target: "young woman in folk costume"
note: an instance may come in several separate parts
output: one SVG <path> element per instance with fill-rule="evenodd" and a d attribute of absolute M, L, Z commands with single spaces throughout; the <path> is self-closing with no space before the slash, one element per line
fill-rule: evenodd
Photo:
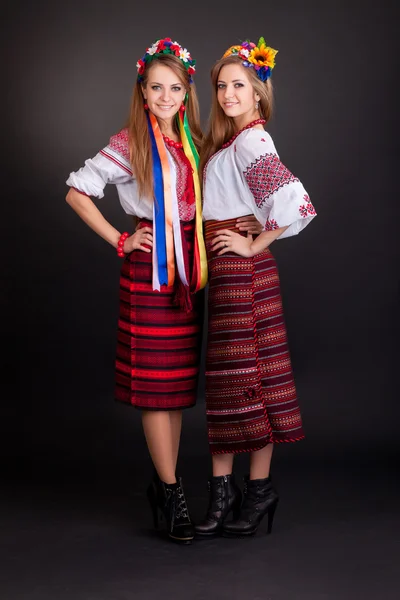
<path fill-rule="evenodd" d="M 188 512 L 181 479 L 175 475 L 179 447 L 183 409 L 195 405 L 199 366 L 202 294 L 197 294 L 207 283 L 207 266 L 202 230 L 200 187 L 198 175 L 198 152 L 202 136 L 200 128 L 198 101 L 192 78 L 196 66 L 188 51 L 168 38 L 154 42 L 137 64 L 138 76 L 134 87 L 128 126 L 110 138 L 109 143 L 93 158 L 86 161 L 84 166 L 69 176 L 67 202 L 90 227 L 116 249 L 123 261 L 120 282 L 120 301 L 116 369 L 116 399 L 141 409 L 144 433 L 156 473 L 147 491 L 156 525 L 160 509 L 166 518 L 169 536 L 176 541 L 190 543 L 195 533 Z M 134 233 L 121 233 L 104 218 L 90 197 L 102 198 L 107 183 L 116 184 L 120 202 L 126 213 L 139 218 L 139 225 Z"/>
<path fill-rule="evenodd" d="M 248 41 L 229 48 L 212 69 L 213 99 L 209 132 L 202 146 L 203 190 L 203 213 L 209 272 L 209 322 L 206 373 L 206 405 L 209 440 L 214 474 L 209 483 L 210 494 L 208 511 L 204 520 L 196 526 L 196 535 L 206 537 L 222 533 L 228 536 L 253 535 L 266 513 L 270 532 L 279 496 L 270 481 L 270 465 L 274 443 L 293 442 L 304 438 L 289 354 L 276 263 L 268 247 L 276 240 L 298 234 L 314 217 L 316 213 L 302 184 L 281 162 L 270 135 L 263 129 L 272 112 L 273 92 L 270 77 L 277 51 L 265 45 L 261 37 L 257 45 Z M 250 473 L 245 479 L 244 500 L 232 474 L 234 455 L 243 452 L 250 453 Z M 265 231 L 253 239 L 234 230 L 237 217 L 253 214 L 265 225 Z M 225 519 L 233 510 L 233 521 Z"/>

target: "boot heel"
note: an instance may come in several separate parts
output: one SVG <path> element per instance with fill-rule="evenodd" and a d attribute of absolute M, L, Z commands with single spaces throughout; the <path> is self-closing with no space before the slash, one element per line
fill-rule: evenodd
<path fill-rule="evenodd" d="M 239 518 L 230 522 L 224 523 L 223 528 L 223 535 L 230 537 L 238 537 L 251 536 L 255 534 L 263 518 L 268 514 L 267 532 L 271 533 L 275 513 L 279 496 L 272 486 L 270 478 L 251 480 L 247 477 L 245 479 L 244 498 Z"/>
<path fill-rule="evenodd" d="M 275 513 L 278 503 L 278 501 L 277 501 L 269 507 L 268 512 L 268 519 L 267 532 L 269 535 L 272 531 L 273 522 Z"/>

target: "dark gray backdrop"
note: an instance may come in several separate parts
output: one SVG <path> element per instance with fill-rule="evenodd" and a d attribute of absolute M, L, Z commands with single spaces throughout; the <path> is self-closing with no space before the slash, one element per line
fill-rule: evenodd
<path fill-rule="evenodd" d="M 280 269 L 291 351 L 308 440 L 300 451 L 303 455 L 358 456 L 379 451 L 392 458 L 398 447 L 398 323 L 399 268 L 397 172 L 398 98 L 395 93 L 397 57 L 395 2 L 338 1 L 327 4 L 311 0 L 264 3 L 145 3 L 72 0 L 59 6 L 16 1 L 8 5 L 3 36 L 7 60 L 3 70 L 3 167 L 1 235 L 3 242 L 1 288 L 3 359 L 1 434 L 2 459 L 6 465 L 31 467 L 78 460 L 117 465 L 122 460 L 137 461 L 131 435 L 139 436 L 137 411 L 113 403 L 113 371 L 120 263 L 114 250 L 89 230 L 65 203 L 67 175 L 100 149 L 125 122 L 138 59 L 155 38 L 169 36 L 186 46 L 197 60 L 196 82 L 205 126 L 210 99 L 209 70 L 228 46 L 248 37 L 256 41 L 261 34 L 279 52 L 273 77 L 276 93 L 276 111 L 269 128 L 284 163 L 304 182 L 319 215 L 301 235 L 273 244 Z M 98 205 L 108 219 L 123 231 L 130 226 L 111 186 Z M 204 443 L 191 451 L 207 460 L 203 408 L 187 423 L 183 438 L 188 442 L 191 426 L 201 429 Z"/>

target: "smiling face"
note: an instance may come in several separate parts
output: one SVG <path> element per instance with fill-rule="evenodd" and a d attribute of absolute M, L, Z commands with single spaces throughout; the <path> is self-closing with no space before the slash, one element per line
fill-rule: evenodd
<path fill-rule="evenodd" d="M 223 66 L 219 73 L 217 81 L 217 98 L 219 104 L 226 115 L 234 119 L 236 124 L 240 127 L 259 117 L 259 112 L 256 108 L 256 102 L 260 101 L 260 96 L 256 93 L 248 77 L 246 68 L 239 64 L 231 63 Z"/>
<path fill-rule="evenodd" d="M 160 63 L 156 63 L 149 68 L 145 85 L 142 87 L 143 95 L 150 111 L 159 119 L 169 125 L 178 111 L 184 99 L 186 92 L 185 86 L 173 69 Z"/>

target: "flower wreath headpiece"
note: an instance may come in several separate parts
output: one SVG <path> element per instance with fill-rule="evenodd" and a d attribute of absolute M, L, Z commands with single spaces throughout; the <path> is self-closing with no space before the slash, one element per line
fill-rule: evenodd
<path fill-rule="evenodd" d="M 138 80 L 139 82 L 143 80 L 143 75 L 147 65 L 155 58 L 160 55 L 171 54 L 179 58 L 182 62 L 187 70 L 189 75 L 190 83 L 193 82 L 192 76 L 195 72 L 195 59 L 192 58 L 188 50 L 175 41 L 173 42 L 171 38 L 166 38 L 155 41 L 147 50 L 143 57 L 139 59 L 136 65 L 138 73 Z"/>
<path fill-rule="evenodd" d="M 278 51 L 266 45 L 264 38 L 260 37 L 257 45 L 251 41 L 247 40 L 238 45 L 231 46 L 224 54 L 222 58 L 232 55 L 236 55 L 243 59 L 243 66 L 254 68 L 258 76 L 262 81 L 266 81 L 272 74 L 272 70 L 275 66 L 275 57 Z"/>

